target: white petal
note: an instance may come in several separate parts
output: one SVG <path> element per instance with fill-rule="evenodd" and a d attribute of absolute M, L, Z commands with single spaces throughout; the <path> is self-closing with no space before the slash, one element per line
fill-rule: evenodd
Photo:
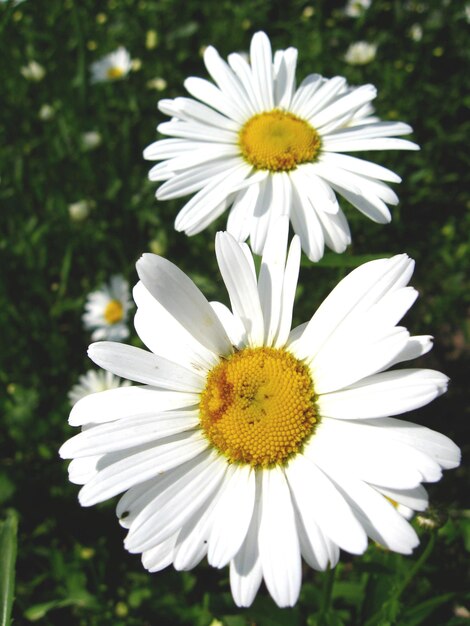
<path fill-rule="evenodd" d="M 175 570 L 189 570 L 196 566 L 207 554 L 209 536 L 213 521 L 215 508 L 222 494 L 227 476 L 231 469 L 229 465 L 225 476 L 218 488 L 209 501 L 197 510 L 193 514 L 185 523 L 178 534 L 177 541 L 175 546 L 174 563 Z"/>
<path fill-rule="evenodd" d="M 193 282 L 180 270 L 172 263 L 161 257 L 148 253 L 143 255 L 136 265 L 139 276 L 146 288 L 159 303 L 198 341 L 209 350 L 218 355 L 221 354 L 225 355 L 231 353 L 231 344 L 224 330 L 209 303 Z"/>
<path fill-rule="evenodd" d="M 100 342 L 89 345 L 88 355 L 96 364 L 118 376 L 137 382 L 175 391 L 192 392 L 201 391 L 204 386 L 204 377 L 197 373 L 149 352 L 136 347 L 114 342 Z"/>
<path fill-rule="evenodd" d="M 358 477 L 368 482 L 388 488 L 407 489 L 414 488 L 423 481 L 434 482 L 440 479 L 442 473 L 438 463 L 426 452 L 422 452 L 413 444 L 409 445 L 393 435 L 393 428 L 382 428 L 374 427 L 361 421 L 346 421 L 323 418 L 304 453 L 324 468 L 333 459 L 338 468 L 347 469 L 347 473 Z M 374 425 L 378 421 L 373 419 Z"/>
<path fill-rule="evenodd" d="M 116 421 L 100 425 L 84 431 L 70 439 L 60 448 L 59 453 L 62 458 L 70 458 L 102 454 L 122 450 L 161 439 L 179 433 L 192 429 L 199 424 L 199 416 L 198 411 L 188 411 L 168 412 L 140 417 L 132 416 Z"/>
<path fill-rule="evenodd" d="M 247 607 L 251 605 L 256 595 L 262 580 L 262 571 L 261 562 L 259 554 L 258 542 L 260 509 L 260 476 L 258 475 L 256 481 L 256 494 L 253 514 L 247 534 L 243 543 L 240 549 L 230 564 L 230 582 L 232 594 L 236 605 L 240 607 Z"/>
<path fill-rule="evenodd" d="M 192 140 L 223 144 L 231 144 L 235 145 L 237 142 L 237 134 L 231 130 L 226 130 L 195 122 L 186 122 L 175 119 L 171 121 L 162 123 L 156 128 L 160 133 L 185 139 Z"/>
<path fill-rule="evenodd" d="M 279 348 L 284 346 L 288 340 L 291 327 L 294 302 L 299 272 L 301 252 L 300 239 L 296 236 L 294 236 L 291 243 L 285 268 L 282 290 L 281 310 L 278 330 L 275 338 L 274 347 Z"/>
<path fill-rule="evenodd" d="M 301 568 L 300 549 L 295 521 L 293 506 L 287 482 L 282 469 L 276 468 L 262 471 L 261 516 L 258 541 L 264 580 L 270 594 L 279 607 L 293 606 L 297 600 L 301 584 Z"/>
<path fill-rule="evenodd" d="M 406 361 L 415 359 L 429 352 L 432 348 L 433 337 L 428 335 L 424 335 L 422 336 L 412 336 L 404 348 L 391 363 L 390 366 Z"/>
<path fill-rule="evenodd" d="M 208 542 L 208 563 L 214 567 L 223 567 L 236 555 L 244 541 L 253 515 L 255 498 L 255 472 L 248 466 L 234 466 L 234 470 L 229 480 L 225 480 L 221 490 L 221 495 L 215 507 L 212 525 Z"/>
<path fill-rule="evenodd" d="M 406 506 L 415 511 L 424 511 L 428 506 L 428 496 L 426 490 L 422 485 L 419 485 L 413 489 L 405 490 L 388 489 L 381 487 L 376 487 L 376 489 L 388 498 L 401 505 Z"/>
<path fill-rule="evenodd" d="M 402 122 L 388 122 L 380 121 L 378 122 L 361 125 L 356 124 L 349 127 L 340 129 L 332 133 L 328 136 L 328 140 L 350 139 L 357 140 L 376 138 L 387 138 L 411 133 L 412 129 L 409 125 Z"/>
<path fill-rule="evenodd" d="M 346 82 L 345 78 L 341 77 L 334 77 L 323 82 L 321 85 L 309 99 L 300 109 L 299 114 L 306 119 L 311 119 L 314 114 L 320 111 L 336 98 L 344 89 Z"/>
<path fill-rule="evenodd" d="M 322 147 L 323 151 L 330 152 L 350 152 L 359 151 L 382 150 L 389 150 L 393 149 L 400 150 L 417 150 L 421 149 L 418 145 L 410 141 L 401 139 L 376 137 L 360 139 L 344 137 L 346 138 L 337 138 L 332 135 L 323 138 Z"/>
<path fill-rule="evenodd" d="M 251 222 L 254 210 L 259 193 L 260 188 L 258 184 L 253 184 L 244 189 L 237 194 L 230 210 L 227 222 L 227 231 L 238 241 L 244 241 L 249 237 Z"/>
<path fill-rule="evenodd" d="M 354 511 L 359 520 L 364 526 L 368 535 L 375 541 L 389 549 L 404 554 L 411 554 L 412 550 L 419 544 L 419 540 L 413 528 L 397 511 L 393 505 L 374 489 L 362 481 L 352 478 L 346 473 L 333 474 L 334 480 Z"/>
<path fill-rule="evenodd" d="M 346 113 L 352 114 L 355 109 L 372 100 L 377 96 L 377 89 L 372 85 L 363 85 L 343 95 L 332 103 L 319 111 L 309 118 L 309 123 L 313 126 L 321 131 L 322 127 L 334 120 L 342 116 Z"/>
<path fill-rule="evenodd" d="M 230 234 L 218 232 L 216 236 L 216 255 L 222 277 L 228 291 L 233 312 L 244 323 L 250 346 L 259 346 L 263 344 L 264 328 L 262 312 L 255 278 L 240 245 L 233 238 Z"/>
<path fill-rule="evenodd" d="M 134 520 L 125 541 L 125 547 L 131 552 L 138 552 L 148 549 L 167 538 L 184 525 L 198 509 L 206 503 L 220 484 L 228 464 L 212 453 L 193 471 L 187 473 L 163 490 L 152 501 Z"/>
<path fill-rule="evenodd" d="M 431 429 L 409 422 L 394 418 L 381 418 L 378 420 L 372 420 L 369 424 L 370 427 L 380 430 L 386 428 L 386 436 L 390 438 L 411 446 L 421 451 L 433 459 L 444 469 L 451 469 L 456 467 L 460 464 L 461 456 L 460 450 L 456 444 L 446 436 Z"/>
<path fill-rule="evenodd" d="M 276 108 L 290 110 L 291 101 L 295 87 L 295 73 L 298 53 L 297 49 L 291 47 L 284 51 L 276 51 L 274 58 L 274 99 Z"/>
<path fill-rule="evenodd" d="M 296 516 L 298 535 L 299 533 L 299 540 L 302 556 L 308 565 L 314 569 L 322 571 L 326 570 L 328 566 L 334 567 L 339 557 L 339 550 L 338 546 L 325 536 L 313 519 L 308 519 L 308 531 L 304 525 L 301 517 L 297 510 Z"/>
<path fill-rule="evenodd" d="M 258 100 L 262 102 L 263 108 L 268 111 L 274 108 L 273 83 L 273 76 L 272 55 L 271 46 L 268 38 L 264 32 L 256 32 L 252 39 L 250 49 L 250 57 L 253 76 L 253 87 L 257 90 Z"/>
<path fill-rule="evenodd" d="M 210 179 L 206 186 L 201 189 L 198 193 L 190 199 L 176 217 L 175 224 L 175 228 L 179 231 L 184 231 L 187 229 L 192 228 L 202 219 L 215 207 L 219 206 L 222 201 L 226 200 L 229 195 L 238 190 L 240 184 L 247 179 L 251 171 L 252 167 L 240 159 L 233 159 L 225 171 Z"/>
<path fill-rule="evenodd" d="M 134 321 L 135 328 L 143 343 L 155 354 L 172 361 L 188 369 L 193 369 L 204 374 L 218 362 L 218 358 L 214 353 L 203 346 L 149 293 L 140 280 L 133 289 L 133 295 L 138 308 Z"/>
<path fill-rule="evenodd" d="M 291 345 L 298 358 L 308 358 L 317 353 L 321 347 L 336 330 L 352 316 L 359 316 L 380 300 L 386 293 L 404 286 L 408 283 L 413 271 L 414 262 L 405 255 L 397 255 L 389 259 L 380 259 L 366 263 L 355 269 L 338 284 L 324 301 L 310 321 L 300 339 Z"/>
<path fill-rule="evenodd" d="M 204 79 L 193 77 L 185 79 L 184 85 L 187 91 L 194 97 L 220 112 L 229 118 L 235 120 L 240 123 L 243 123 L 244 117 L 240 112 L 238 107 L 234 104 L 228 96 L 210 82 Z"/>
<path fill-rule="evenodd" d="M 146 551 L 142 555 L 142 563 L 145 569 L 151 572 L 158 572 L 170 565 L 173 561 L 174 547 L 177 535 L 176 532 L 175 534 L 151 549 Z"/>
<path fill-rule="evenodd" d="M 366 377 L 386 369 L 407 343 L 409 338 L 409 333 L 402 327 L 392 328 L 388 330 L 378 325 L 367 335 L 367 322 L 373 322 L 368 315 L 362 325 L 356 324 L 357 334 L 349 338 L 345 346 L 345 336 L 338 332 L 321 350 L 310 363 L 310 367 L 315 386 L 316 393 L 323 394 L 338 390 L 354 383 Z"/>
<path fill-rule="evenodd" d="M 438 371 L 423 369 L 404 369 L 400 370 L 383 372 L 366 378 L 346 389 L 332 393 L 321 395 L 318 400 L 318 404 L 321 415 L 341 419 L 354 419 L 377 418 L 400 414 L 423 406 L 446 391 L 448 378 Z"/>
<path fill-rule="evenodd" d="M 175 174 L 172 172 L 168 175 L 165 169 L 165 178 L 171 178 L 160 187 L 156 194 L 157 199 L 164 200 L 178 198 L 200 190 L 207 187 L 210 184 L 215 185 L 222 178 L 221 173 L 225 176 L 230 169 L 238 166 L 239 161 L 238 157 L 222 157 L 209 162 L 203 162 L 190 167 L 189 169 Z M 172 162 L 165 162 L 168 168 Z"/>
<path fill-rule="evenodd" d="M 107 390 L 86 396 L 77 402 L 70 413 L 69 422 L 71 426 L 81 426 L 88 423 L 96 424 L 113 421 L 133 415 L 146 415 L 151 412 L 178 409 L 195 405 L 199 402 L 199 394 L 193 393 L 174 392 L 147 387 L 130 386 Z"/>
<path fill-rule="evenodd" d="M 238 132 L 239 128 L 239 124 L 228 118 L 216 112 L 211 108 L 193 99 L 180 97 L 173 100 L 161 100 L 158 105 L 160 110 L 170 116 L 175 116 L 187 121 L 194 121 L 211 126 L 233 131 Z"/>
<path fill-rule="evenodd" d="M 323 152 L 320 158 L 322 162 L 330 166 L 337 167 L 357 174 L 361 174 L 371 178 L 375 178 L 391 182 L 400 183 L 401 179 L 399 176 L 390 170 L 384 167 L 374 163 L 348 155 L 333 153 Z"/>
<path fill-rule="evenodd" d="M 313 95 L 319 88 L 323 84 L 324 80 L 320 74 L 311 74 L 304 79 L 295 93 L 290 106 L 290 112 L 301 116 L 305 106 L 311 99 Z"/>
<path fill-rule="evenodd" d="M 292 224 L 294 231 L 300 238 L 302 248 L 309 259 L 315 262 L 319 260 L 323 256 L 324 250 L 324 238 L 322 226 L 318 218 L 317 213 L 311 203 L 308 196 L 305 192 L 305 186 L 299 183 L 295 176 L 293 179 L 293 191 L 291 217 Z"/>
<path fill-rule="evenodd" d="M 264 248 L 258 281 L 258 289 L 264 322 L 264 345 L 271 347 L 278 330 L 281 311 L 281 302 L 287 247 L 287 240 L 289 225 L 289 220 L 287 216 L 283 216 L 276 221 L 271 228 Z"/>
<path fill-rule="evenodd" d="M 82 485 L 86 483 L 94 477 L 97 473 L 97 465 L 103 455 L 95 455 L 81 458 L 73 459 L 68 466 L 68 476 L 71 483 Z"/>
<path fill-rule="evenodd" d="M 186 152 L 194 150 L 194 143 L 183 139 L 175 139 L 167 139 L 159 140 L 151 144 L 144 150 L 143 155 L 146 160 L 155 160 L 170 159 L 174 157 L 177 157 Z"/>
<path fill-rule="evenodd" d="M 110 498 L 128 489 L 133 486 L 180 465 L 186 461 L 193 458 L 206 449 L 208 444 L 206 438 L 198 432 L 194 433 L 185 433 L 166 438 L 165 443 L 152 444 L 150 448 L 140 451 L 134 454 L 129 453 L 123 458 L 102 468 L 95 477 L 83 487 L 79 494 L 79 499 L 82 506 L 89 506 Z M 106 460 L 107 455 L 102 459 Z"/>
<path fill-rule="evenodd" d="M 217 51 L 212 46 L 208 46 L 204 53 L 204 61 L 208 71 L 223 93 L 229 98 L 232 105 L 237 108 L 240 118 L 247 118 L 253 111 L 243 85 L 227 64 L 219 55 Z"/>
<path fill-rule="evenodd" d="M 322 226 L 324 235 L 325 243 L 329 248 L 338 253 L 342 253 L 351 242 L 350 230 L 345 216 L 340 208 L 337 214 L 329 214 L 322 212 L 318 212 L 317 216 Z"/>
<path fill-rule="evenodd" d="M 231 341 L 232 345 L 240 349 L 246 346 L 247 341 L 246 330 L 241 320 L 230 311 L 230 309 L 223 304 L 218 302 L 210 302 L 211 305 L 225 329 Z"/>
<path fill-rule="evenodd" d="M 309 534 L 309 523 L 311 519 L 324 534 L 345 550 L 354 554 L 362 554 L 367 547 L 367 538 L 362 527 L 358 522 L 343 497 L 323 472 L 308 458 L 298 455 L 289 465 L 285 471 L 291 488 L 294 500 L 305 529 Z M 315 530 L 313 526 L 312 531 L 312 540 Z"/>

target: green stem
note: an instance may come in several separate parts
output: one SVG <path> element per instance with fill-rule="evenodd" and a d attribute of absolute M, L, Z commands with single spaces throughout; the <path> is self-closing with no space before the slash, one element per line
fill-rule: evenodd
<path fill-rule="evenodd" d="M 410 569 L 407 575 L 406 574 L 400 584 L 396 586 L 392 594 L 380 609 L 370 618 L 366 621 L 365 626 L 376 626 L 380 623 L 380 619 L 390 604 L 399 600 L 405 590 L 428 559 L 434 548 L 436 537 L 434 532 L 430 537 L 428 543 L 418 559 Z"/>
<path fill-rule="evenodd" d="M 331 607 L 332 594 L 334 585 L 335 576 L 336 568 L 329 568 L 325 573 L 324 577 L 324 581 L 322 597 L 318 624 L 322 626 L 324 622 L 324 618 L 329 614 Z"/>

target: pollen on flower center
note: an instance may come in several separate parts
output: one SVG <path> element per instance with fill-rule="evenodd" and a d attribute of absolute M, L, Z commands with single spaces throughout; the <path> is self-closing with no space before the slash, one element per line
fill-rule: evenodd
<path fill-rule="evenodd" d="M 276 172 L 293 170 L 300 164 L 314 161 L 318 155 L 321 145 L 321 141 L 318 133 L 309 123 L 293 114 L 276 109 L 271 111 L 255 115 L 246 122 L 239 133 L 239 145 L 244 158 L 257 169 Z"/>
<path fill-rule="evenodd" d="M 203 431 L 213 446 L 226 456 L 231 462 L 245 463 L 255 467 L 268 467 L 285 464 L 290 458 L 301 450 L 303 445 L 312 433 L 317 419 L 313 383 L 306 365 L 284 350 L 262 347 L 258 348 L 247 348 L 222 361 L 209 372 L 205 388 L 202 393 L 200 404 L 200 421 Z"/>
<path fill-rule="evenodd" d="M 108 79 L 112 80 L 121 78 L 124 74 L 124 70 L 120 67 L 116 66 L 112 66 L 107 69 L 107 70 L 106 74 Z"/>
<path fill-rule="evenodd" d="M 111 300 L 107 305 L 104 312 L 104 318 L 108 324 L 114 324 L 120 322 L 123 318 L 123 307 L 121 302 L 117 300 Z"/>

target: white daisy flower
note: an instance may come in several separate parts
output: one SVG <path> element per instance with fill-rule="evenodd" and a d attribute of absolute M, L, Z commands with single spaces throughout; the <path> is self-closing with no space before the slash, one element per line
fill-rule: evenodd
<path fill-rule="evenodd" d="M 341 153 L 365 150 L 418 149 L 417 144 L 393 137 L 410 133 L 411 127 L 401 122 L 382 122 L 371 116 L 371 101 L 376 97 L 376 89 L 371 84 L 352 89 L 342 77 L 326 79 L 317 74 L 309 75 L 296 89 L 295 78 L 297 50 L 293 48 L 276 52 L 273 59 L 269 40 L 263 32 L 254 35 L 251 44 L 251 66 L 238 54 L 229 55 L 227 65 L 212 46 L 205 49 L 204 62 L 216 84 L 193 76 L 185 81 L 185 87 L 194 98 L 163 99 L 158 108 L 173 119 L 158 126 L 158 131 L 173 138 L 156 141 L 143 152 L 146 159 L 163 161 L 150 170 L 149 177 L 155 181 L 166 181 L 156 192 L 160 201 L 196 193 L 179 213 L 175 222 L 176 229 L 190 235 L 198 233 L 230 207 L 227 229 L 237 240 L 244 241 L 249 237 L 255 254 L 261 254 L 269 227 L 280 215 L 289 215 L 294 230 L 300 237 L 303 249 L 310 259 L 316 261 L 322 257 L 325 244 L 336 252 L 343 252 L 351 240 L 347 221 L 338 204 L 335 192 L 341 195 L 368 217 L 379 223 L 390 222 L 391 216 L 386 203 L 397 204 L 397 195 L 382 181 L 401 182 L 397 175 L 384 167 Z"/>
<path fill-rule="evenodd" d="M 348 0 L 347 4 L 344 10 L 345 14 L 350 17 L 355 17 L 353 18 L 360 17 L 371 5 L 371 0 Z"/>
<path fill-rule="evenodd" d="M 250 606 L 263 579 L 278 606 L 294 605 L 301 586 L 301 559 L 319 571 L 337 564 L 340 548 L 357 555 L 367 548 L 367 536 L 391 550 L 408 555 L 419 542 L 415 531 L 396 508 L 397 503 L 418 511 L 427 508 L 427 494 L 421 483 L 439 481 L 442 470 L 459 465 L 459 450 L 447 437 L 419 425 L 390 417 L 420 407 L 445 391 L 448 378 L 437 371 L 422 369 L 384 370 L 427 352 L 432 345 L 430 336 L 411 337 L 405 328 L 395 326 L 416 298 L 417 291 L 407 286 L 414 264 L 405 254 L 364 264 L 342 280 L 308 322 L 290 330 L 301 253 L 299 238 L 294 237 L 286 260 L 287 228 L 278 221 L 269 237 L 258 277 L 250 250 L 226 232 L 216 235 L 217 260 L 229 295 L 232 310 L 220 303 L 209 303 L 193 282 L 172 263 L 157 255 L 145 254 L 136 265 L 140 280 L 134 289 L 136 330 L 150 351 L 111 342 L 91 344 L 88 354 L 97 365 L 138 384 L 85 397 L 73 407 L 69 421 L 72 426 L 93 425 L 63 444 L 59 454 L 69 460 L 74 481 L 83 484 L 78 500 L 86 507 L 123 493 L 116 510 L 122 526 L 128 530 L 125 546 L 131 553 L 142 553 L 143 566 L 153 573 L 173 564 L 177 570 L 192 569 L 206 556 L 210 565 L 219 568 L 229 564 L 232 594 L 238 606 Z"/>
<path fill-rule="evenodd" d="M 126 77 L 132 67 L 132 61 L 129 52 L 122 46 L 115 51 L 105 56 L 92 64 L 90 68 L 92 76 L 92 82 L 106 82 L 118 80 Z"/>
<path fill-rule="evenodd" d="M 82 398 L 93 393 L 95 393 L 124 386 L 129 386 L 130 382 L 113 375 L 111 372 L 102 370 L 88 370 L 85 374 L 81 375 L 77 384 L 72 387 L 68 394 L 68 398 L 72 406 Z"/>
<path fill-rule="evenodd" d="M 132 305 L 129 292 L 129 286 L 126 280 L 121 276 L 113 276 L 108 284 L 104 285 L 98 290 L 89 294 L 85 306 L 85 312 L 82 318 L 86 329 L 94 331 L 91 336 L 94 341 L 106 339 L 116 341 L 120 341 L 128 337 L 129 333 L 127 326 L 127 319 L 128 313 Z"/>
<path fill-rule="evenodd" d="M 350 44 L 345 54 L 345 60 L 348 64 L 355 65 L 364 65 L 369 63 L 375 59 L 377 49 L 377 45 L 363 41 L 360 41 Z"/>

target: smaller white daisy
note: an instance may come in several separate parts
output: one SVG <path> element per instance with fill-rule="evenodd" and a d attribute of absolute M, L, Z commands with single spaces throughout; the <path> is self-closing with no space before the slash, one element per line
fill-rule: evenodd
<path fill-rule="evenodd" d="M 26 66 L 21 67 L 20 71 L 24 78 L 29 81 L 34 82 L 40 82 L 45 77 L 46 71 L 44 67 L 34 60 L 30 60 Z"/>
<path fill-rule="evenodd" d="M 132 62 L 129 52 L 122 46 L 115 51 L 105 56 L 91 65 L 92 82 L 108 82 L 118 80 L 126 77 L 132 67 Z"/>
<path fill-rule="evenodd" d="M 351 65 L 364 65 L 369 63 L 375 59 L 377 49 L 377 45 L 362 41 L 358 41 L 350 45 L 347 50 L 344 58 L 347 63 Z"/>
<path fill-rule="evenodd" d="M 79 377 L 78 383 L 72 387 L 68 394 L 69 403 L 73 406 L 82 398 L 91 394 L 121 387 L 129 386 L 130 382 L 122 379 L 112 374 L 111 372 L 102 370 L 88 370 L 87 372 Z"/>
<path fill-rule="evenodd" d="M 121 276 L 113 276 L 108 284 L 104 285 L 98 290 L 89 294 L 87 300 L 85 307 L 85 312 L 82 318 L 86 329 L 93 330 L 92 337 L 93 341 L 107 339 L 115 341 L 120 341 L 128 337 L 129 333 L 127 326 L 127 315 L 132 304 L 130 299 L 129 286 L 126 280 Z"/>
<path fill-rule="evenodd" d="M 349 0 L 344 10 L 345 14 L 349 17 L 360 17 L 371 5 L 371 0 Z"/>

